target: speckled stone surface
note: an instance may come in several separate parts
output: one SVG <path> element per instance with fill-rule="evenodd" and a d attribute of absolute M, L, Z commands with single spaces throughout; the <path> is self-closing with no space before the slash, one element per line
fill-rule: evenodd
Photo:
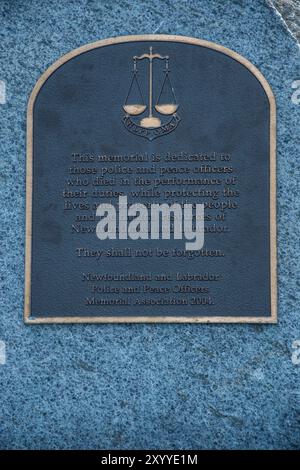
<path fill-rule="evenodd" d="M 262 0 L 220 0 L 112 1 L 0 0 L 0 79 L 6 82 L 6 104 L 0 104 L 0 208 L 1 232 L 0 339 L 6 343 L 7 363 L 0 366 L 0 449 L 81 448 L 123 449 L 148 448 L 189 449 L 300 448 L 300 366 L 292 363 L 292 342 L 300 338 L 299 275 L 299 143 L 296 147 L 300 107 L 292 102 L 292 82 L 300 79 L 298 46 L 273 10 Z M 25 326 L 23 321 L 26 104 L 31 90 L 42 72 L 63 54 L 86 43 L 112 36 L 155 32 L 192 36 L 220 43 L 238 52 L 257 65 L 269 82 L 276 96 L 278 109 L 278 189 L 279 325 L 105 325 Z"/>
<path fill-rule="evenodd" d="M 298 0 L 267 0 L 271 7 L 275 9 L 280 17 L 293 37 L 299 42 L 300 40 L 300 4 Z"/>

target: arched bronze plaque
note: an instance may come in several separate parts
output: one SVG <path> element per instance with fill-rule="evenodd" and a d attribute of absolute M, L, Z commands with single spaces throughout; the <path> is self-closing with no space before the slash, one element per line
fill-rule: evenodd
<path fill-rule="evenodd" d="M 229 49 L 207 41 L 179 36 L 149 35 L 123 37 L 99 41 L 74 50 L 54 63 L 39 79 L 30 97 L 28 108 L 25 319 L 26 323 L 117 322 L 276 322 L 275 111 L 275 100 L 267 81 L 253 64 Z"/>

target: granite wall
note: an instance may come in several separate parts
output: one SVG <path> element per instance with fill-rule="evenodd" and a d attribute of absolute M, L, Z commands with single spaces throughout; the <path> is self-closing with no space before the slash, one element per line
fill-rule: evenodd
<path fill-rule="evenodd" d="M 0 449 L 79 448 L 124 449 L 128 448 L 209 449 L 275 448 L 294 449 L 300 447 L 300 367 L 293 346 L 300 339 L 299 282 L 299 144 L 297 140 L 300 104 L 299 46 L 283 18 L 265 0 L 115 0 L 0 0 L 0 228 Z M 237 51 L 255 64 L 268 80 L 276 96 L 278 112 L 278 193 L 279 325 L 49 325 L 24 326 L 23 319 L 25 189 L 25 155 L 26 105 L 31 90 L 42 72 L 63 54 L 86 43 L 112 36 L 144 33 L 178 34 L 210 40 Z"/>

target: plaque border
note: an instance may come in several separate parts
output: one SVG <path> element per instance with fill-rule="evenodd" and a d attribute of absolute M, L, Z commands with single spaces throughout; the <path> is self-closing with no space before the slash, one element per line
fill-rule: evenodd
<path fill-rule="evenodd" d="M 152 34 L 134 35 L 122 36 L 99 40 L 82 46 L 73 50 L 59 58 L 40 76 L 32 91 L 28 102 L 27 115 L 27 134 L 26 183 L 26 229 L 25 252 L 25 282 L 24 305 L 24 320 L 25 324 L 96 323 L 211 323 L 277 323 L 277 255 L 276 240 L 277 236 L 276 219 L 276 104 L 274 95 L 269 84 L 257 67 L 241 55 L 230 49 L 210 41 L 178 35 Z M 31 289 L 32 223 L 33 155 L 33 111 L 36 98 L 42 86 L 54 71 L 74 57 L 93 49 L 116 44 L 140 41 L 160 41 L 177 42 L 200 46 L 215 50 L 231 57 L 243 65 L 255 76 L 262 86 L 268 98 L 270 106 L 270 294 L 271 316 L 266 317 L 254 316 L 134 316 L 108 316 L 104 317 L 94 316 L 36 317 L 31 317 Z"/>

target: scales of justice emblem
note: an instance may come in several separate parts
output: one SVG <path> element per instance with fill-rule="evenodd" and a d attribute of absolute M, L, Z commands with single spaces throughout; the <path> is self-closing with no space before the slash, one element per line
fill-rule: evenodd
<path fill-rule="evenodd" d="M 180 121 L 180 117 L 177 115 L 178 105 L 176 101 L 175 93 L 169 76 L 170 72 L 169 63 L 170 59 L 168 55 L 164 56 L 153 52 L 153 48 L 151 46 L 149 54 L 145 53 L 140 56 L 133 56 L 133 66 L 132 77 L 129 88 L 123 107 L 126 114 L 123 118 L 123 122 L 127 130 L 135 135 L 143 137 L 151 141 L 156 138 L 170 133 L 175 130 Z M 154 106 L 153 105 L 153 64 L 155 59 L 165 61 L 164 76 L 158 96 Z M 138 76 L 138 71 L 137 62 L 146 59 L 149 61 L 149 84 L 148 104 L 146 104 L 143 95 Z M 137 116 L 142 116 L 147 110 L 148 116 L 142 118 L 137 122 L 133 119 Z M 163 115 L 165 120 L 160 120 Z M 133 94 L 135 88 L 135 97 Z M 155 115 L 152 113 L 156 111 Z"/>

